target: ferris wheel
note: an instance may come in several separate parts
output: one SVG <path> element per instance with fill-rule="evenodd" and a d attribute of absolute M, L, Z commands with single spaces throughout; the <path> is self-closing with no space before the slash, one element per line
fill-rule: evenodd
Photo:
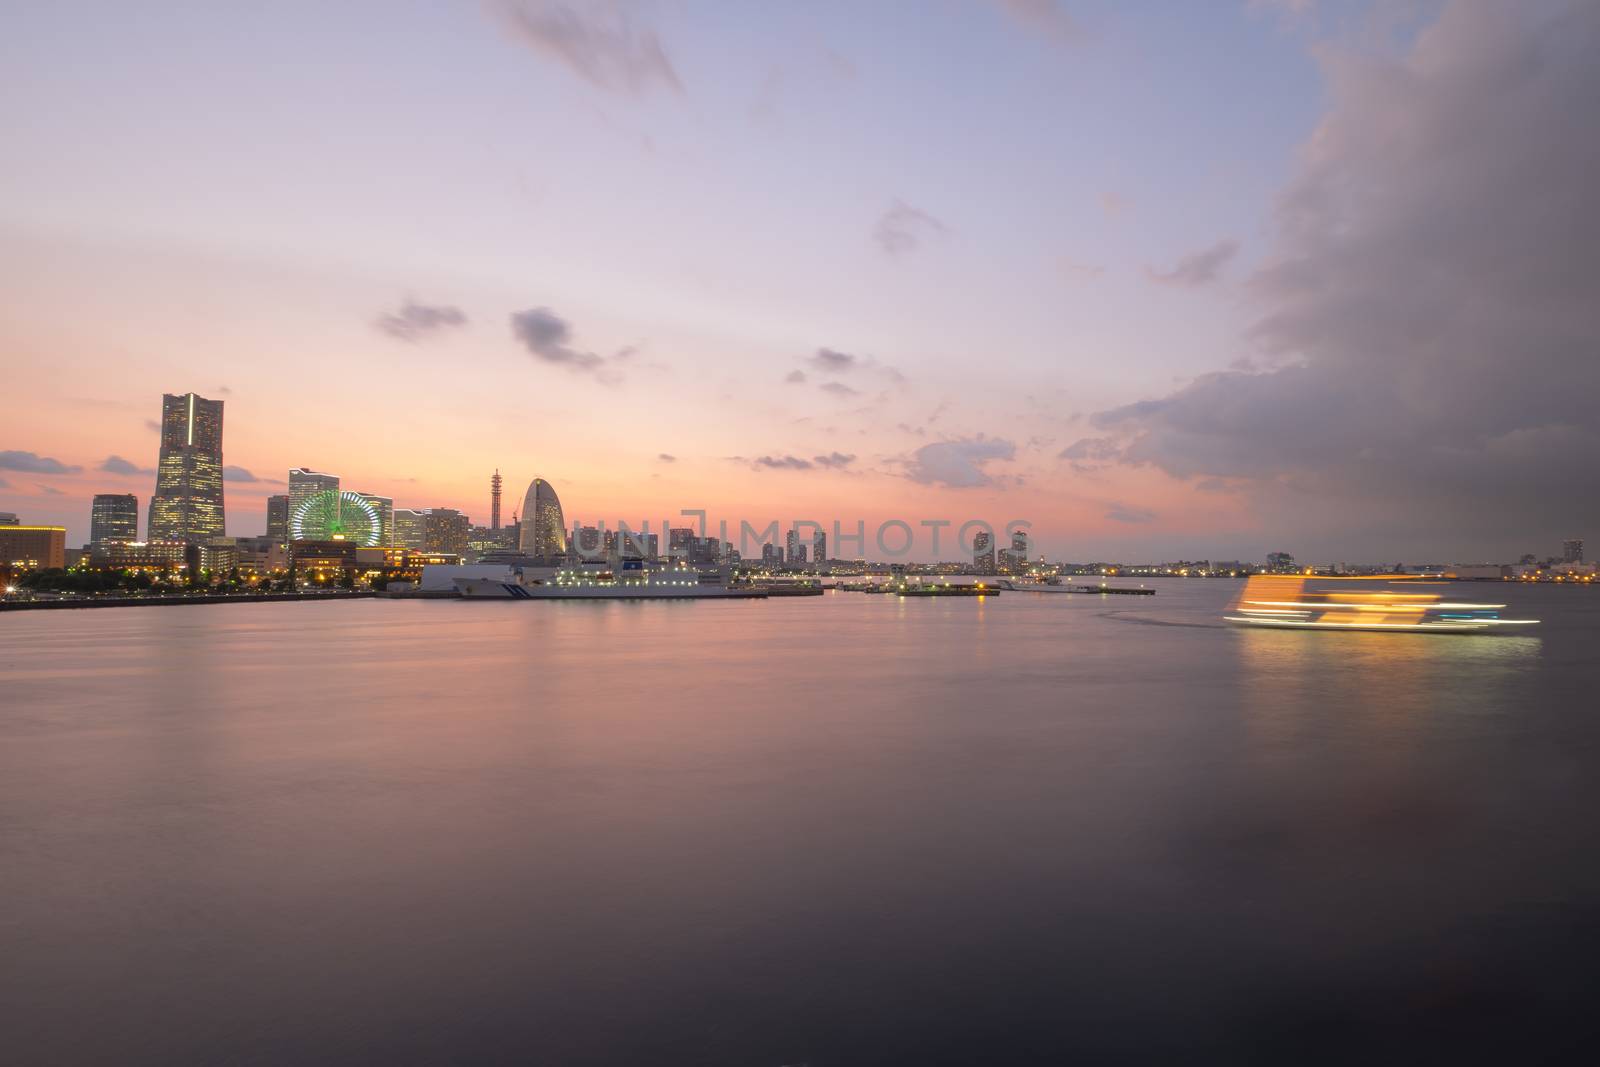
<path fill-rule="evenodd" d="M 325 490 L 307 497 L 292 508 L 288 521 L 293 540 L 339 540 L 351 542 L 362 547 L 379 545 L 382 534 L 381 520 L 376 506 L 367 498 L 350 491 Z"/>

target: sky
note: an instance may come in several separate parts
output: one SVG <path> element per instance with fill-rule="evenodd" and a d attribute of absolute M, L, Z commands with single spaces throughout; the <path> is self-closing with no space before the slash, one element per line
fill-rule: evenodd
<path fill-rule="evenodd" d="M 1555 555 L 1563 538 L 1600 533 L 1600 299 L 1596 299 L 1600 5 L 1579 1 L 1223 0 L 1191 3 L 1001 0 L 766 3 L 702 0 L 62 3 L 15 9 L 0 40 L 0 398 L 0 508 L 86 541 L 93 493 L 152 491 L 161 393 L 192 391 L 225 402 L 228 533 L 257 534 L 290 466 L 309 466 L 406 507 L 455 507 L 486 523 L 490 473 L 506 476 L 508 516 L 535 475 L 557 487 L 569 520 L 652 523 L 700 508 L 716 521 L 862 523 L 907 522 L 927 558 L 926 521 L 1027 521 L 1040 551 L 1067 560 L 1257 559 L 1279 549 L 1311 561 L 1472 561 Z"/>

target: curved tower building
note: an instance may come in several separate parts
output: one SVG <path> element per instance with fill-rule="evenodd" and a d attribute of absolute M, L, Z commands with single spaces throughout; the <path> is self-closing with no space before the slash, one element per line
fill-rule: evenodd
<path fill-rule="evenodd" d="M 534 478 L 526 491 L 521 517 L 519 547 L 522 554 L 550 563 L 567 552 L 567 537 L 562 507 L 554 488 L 542 478 Z"/>

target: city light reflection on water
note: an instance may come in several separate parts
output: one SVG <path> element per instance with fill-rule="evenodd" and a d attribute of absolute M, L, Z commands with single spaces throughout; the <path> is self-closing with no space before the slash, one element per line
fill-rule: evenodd
<path fill-rule="evenodd" d="M 352 603 L 60 612 L 0 617 L 0 884 L 8 919 L 0 928 L 0 1019 L 17 1062 L 954 1063 L 1204 1057 L 1280 1062 L 1316 1054 L 1477 1052 L 1536 1027 L 1548 1032 L 1589 983 L 1584 933 L 1600 921 L 1596 830 L 1582 814 L 1600 805 L 1600 720 L 1591 714 L 1599 614 L 1587 590 L 1507 589 L 1513 608 L 1547 620 L 1536 638 L 1235 630 L 1219 624 L 1236 582 L 1159 580 L 1153 599 L 1013 593 L 991 598 L 822 597 L 697 604 Z"/>

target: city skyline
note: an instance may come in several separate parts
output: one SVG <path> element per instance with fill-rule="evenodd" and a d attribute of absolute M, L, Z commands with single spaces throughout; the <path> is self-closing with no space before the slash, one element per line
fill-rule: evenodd
<path fill-rule="evenodd" d="M 1422 4 L 1406 16 L 1358 2 L 1224 4 L 1138 12 L 1113 4 L 971 2 L 897 15 L 826 3 L 735 26 L 703 10 L 623 4 L 565 52 L 528 12 L 563 11 L 585 26 L 599 8 L 528 2 L 407 12 L 285 4 L 265 13 L 33 9 L 20 17 L 0 109 L 17 133 L 0 208 L 0 272 L 11 295 L 0 338 L 30 402 L 13 406 L 0 448 L 0 506 L 87 540 L 90 500 L 103 492 L 151 497 L 159 454 L 150 396 L 175 388 L 227 403 L 227 532 L 258 534 L 288 469 L 310 461 L 407 508 L 454 508 L 488 525 L 487 472 L 546 477 L 576 516 L 674 516 L 681 507 L 754 518 L 1027 517 L 1040 551 L 1063 558 L 1243 557 L 1514 559 L 1593 528 L 1597 370 L 1584 341 L 1600 329 L 1581 264 L 1593 233 L 1587 118 L 1600 16 L 1584 5 Z M 265 73 L 291 55 L 302 75 L 287 89 Z M 424 159 L 413 148 L 419 124 L 435 139 Z"/>

